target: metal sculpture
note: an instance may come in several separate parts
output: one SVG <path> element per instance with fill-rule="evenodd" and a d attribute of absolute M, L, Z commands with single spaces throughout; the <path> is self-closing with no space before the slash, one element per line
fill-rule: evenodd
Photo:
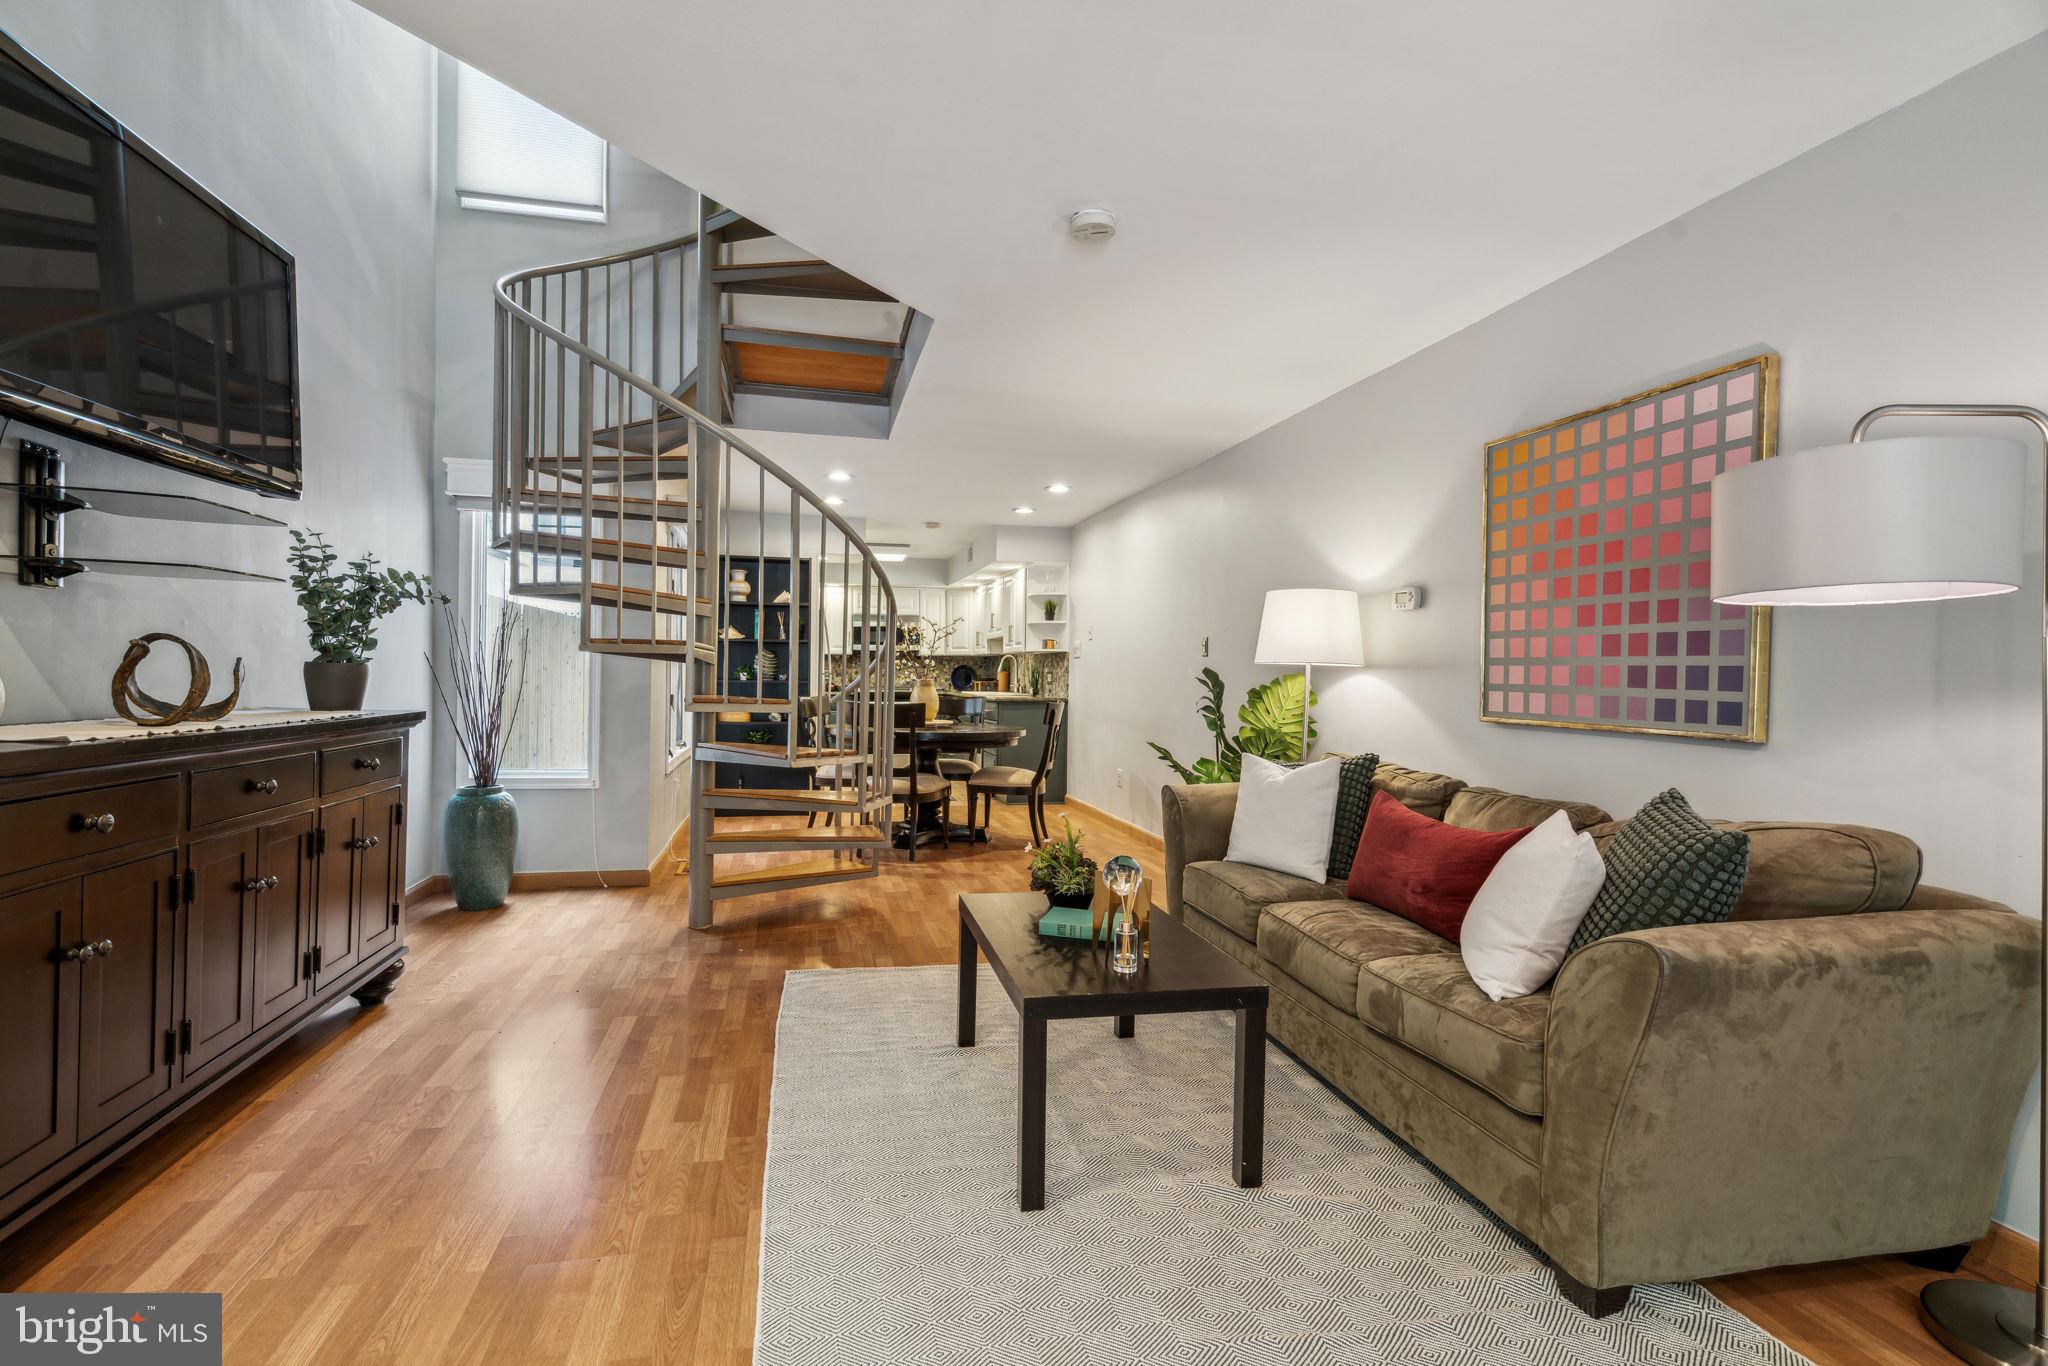
<path fill-rule="evenodd" d="M 227 716 L 237 705 L 243 682 L 243 661 L 238 656 L 233 667 L 233 683 L 230 693 L 219 701 L 207 704 L 204 700 L 211 685 L 210 669 L 202 653 L 188 641 L 171 633 L 153 632 L 131 640 L 112 680 L 112 700 L 118 715 L 140 726 L 165 727 L 188 721 L 215 721 Z M 184 650 L 191 670 L 191 681 L 184 699 L 175 705 L 149 695 L 133 681 L 136 672 L 157 641 L 171 641 Z"/>

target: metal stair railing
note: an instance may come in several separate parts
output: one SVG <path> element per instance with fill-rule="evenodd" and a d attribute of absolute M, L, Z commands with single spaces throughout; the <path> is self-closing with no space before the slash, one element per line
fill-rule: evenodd
<path fill-rule="evenodd" d="M 509 556 L 511 590 L 518 595 L 573 597 L 580 602 L 583 649 L 683 663 L 694 745 L 719 753 L 714 720 L 719 709 L 783 715 L 785 738 L 778 751 L 741 753 L 751 763 L 829 765 L 835 796 L 853 784 L 861 814 L 887 803 L 894 759 L 894 592 L 880 561 L 852 525 L 770 457 L 682 396 L 724 407 L 720 305 L 709 266 L 720 250 L 717 234 L 700 231 L 646 247 L 508 274 L 495 286 L 491 541 Z M 754 585 L 765 585 L 768 561 L 786 557 L 792 562 L 788 681 L 772 694 L 763 669 L 768 603 L 753 601 L 754 631 L 736 632 L 727 573 L 752 564 Z M 701 843 L 715 816 L 704 796 L 706 761 L 692 765 L 691 924 L 709 924 L 709 860 Z M 751 689 L 734 690 L 737 645 L 751 650 Z M 827 579 L 842 591 L 836 633 L 823 607 Z M 817 725 L 810 735 L 801 722 L 812 699 Z M 807 694 L 803 651 L 814 662 Z M 824 677 L 835 660 L 841 677 Z"/>

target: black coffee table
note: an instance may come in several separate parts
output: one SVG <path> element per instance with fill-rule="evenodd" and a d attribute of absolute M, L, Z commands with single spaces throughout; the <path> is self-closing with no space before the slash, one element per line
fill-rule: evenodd
<path fill-rule="evenodd" d="M 977 947 L 985 954 L 1020 1016 L 1019 1208 L 1028 1211 L 1043 1209 L 1046 1117 L 1046 1023 L 1052 1019 L 1111 1017 L 1116 1038 L 1133 1038 L 1136 1015 L 1230 1009 L 1236 1016 L 1233 1161 L 1236 1184 L 1247 1189 L 1261 1185 L 1264 1112 L 1266 983 L 1165 914 L 1154 911 L 1149 920 L 1150 952 L 1135 975 L 1126 978 L 1111 971 L 1106 945 L 1039 937 L 1035 925 L 1048 903 L 1041 893 L 964 894 L 959 900 L 960 930 L 958 1044 L 967 1048 L 975 1043 Z"/>

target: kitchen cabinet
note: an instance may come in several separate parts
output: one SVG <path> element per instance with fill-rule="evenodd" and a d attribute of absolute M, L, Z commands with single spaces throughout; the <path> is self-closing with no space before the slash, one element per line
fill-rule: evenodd
<path fill-rule="evenodd" d="M 155 1132 L 346 994 L 369 1006 L 385 999 L 403 968 L 405 732 L 424 717 L 417 712 L 53 745 L 0 742 L 0 1237 L 15 1230 L 136 1140 Z"/>

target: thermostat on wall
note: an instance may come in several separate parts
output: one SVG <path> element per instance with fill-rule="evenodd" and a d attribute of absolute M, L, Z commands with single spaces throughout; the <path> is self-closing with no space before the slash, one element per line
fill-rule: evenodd
<path fill-rule="evenodd" d="M 1423 602 L 1423 589 L 1418 586 L 1405 586 L 1392 591 L 1392 608 L 1396 611 L 1411 611 L 1419 609 Z"/>

